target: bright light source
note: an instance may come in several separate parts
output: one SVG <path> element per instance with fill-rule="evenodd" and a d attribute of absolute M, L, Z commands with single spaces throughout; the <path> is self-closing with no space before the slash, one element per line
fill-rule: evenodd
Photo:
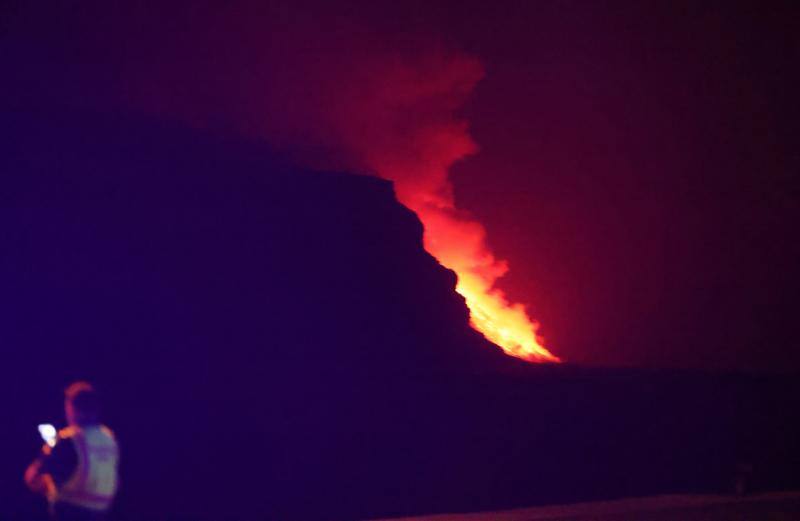
<path fill-rule="evenodd" d="M 51 424 L 38 424 L 38 430 L 43 440 L 51 447 L 55 445 L 57 437 L 57 431 L 55 427 Z"/>

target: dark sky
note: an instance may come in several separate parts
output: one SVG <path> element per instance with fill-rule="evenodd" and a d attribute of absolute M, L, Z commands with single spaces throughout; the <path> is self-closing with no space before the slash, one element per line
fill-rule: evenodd
<path fill-rule="evenodd" d="M 530 302 L 556 352 L 571 360 L 592 363 L 752 368 L 798 366 L 790 308 L 797 286 L 798 153 L 797 148 L 797 10 L 775 2 L 767 6 L 685 2 L 632 4 L 563 2 L 535 10 L 519 6 L 500 15 L 485 14 L 471 45 L 483 43 L 487 73 L 468 110 L 474 135 L 484 152 L 459 166 L 455 177 L 462 203 L 476 213 L 488 227 L 491 242 L 513 267 L 504 284 L 511 294 Z"/>
<path fill-rule="evenodd" d="M 434 58 L 443 52 L 479 60 L 485 73 L 461 111 L 481 151 L 455 165 L 453 178 L 457 203 L 486 225 L 491 246 L 512 268 L 500 285 L 512 298 L 527 303 L 552 351 L 570 361 L 590 365 L 634 365 L 750 369 L 800 369 L 791 310 L 796 288 L 798 195 L 797 108 L 798 9 L 790 3 L 672 2 L 520 2 L 404 2 L 235 4 L 224 9 L 196 2 L 182 5 L 59 3 L 43 8 L 11 4 L 2 12 L 4 39 L 0 54 L 10 104 L 66 103 L 103 111 L 130 110 L 267 141 L 280 148 L 297 150 L 314 165 L 332 169 L 348 163 L 353 147 L 339 149 L 341 118 L 374 92 L 360 92 L 361 79 L 392 73 L 392 59 L 426 63 L 432 78 L 420 78 L 420 89 L 461 73 Z M 440 117 L 439 109 L 418 105 L 425 124 Z"/>

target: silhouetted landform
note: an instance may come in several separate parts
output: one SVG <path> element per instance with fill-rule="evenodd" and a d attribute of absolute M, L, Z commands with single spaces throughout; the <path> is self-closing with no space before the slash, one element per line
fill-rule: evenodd
<path fill-rule="evenodd" d="M 61 419 L 61 389 L 74 378 L 90 378 L 105 395 L 108 423 L 117 431 L 122 449 L 122 489 L 116 508 L 116 519 L 219 519 L 346 520 L 441 512 L 467 512 L 665 493 L 732 491 L 738 465 L 753 466 L 746 479 L 748 490 L 774 490 L 800 487 L 800 430 L 795 423 L 799 391 L 796 377 L 530 365 L 508 357 L 469 328 L 464 301 L 453 292 L 455 278 L 422 250 L 420 222 L 394 200 L 391 184 L 374 178 L 304 171 L 288 166 L 265 147 L 150 121 L 44 110 L 37 113 L 8 113 L 0 158 L 2 227 L 0 342 L 4 350 L 0 379 L 6 422 L 0 436 L 5 453 L 0 471 L 0 518 L 27 519 L 43 514 L 43 505 L 23 489 L 21 472 L 39 447 L 36 423 Z"/>

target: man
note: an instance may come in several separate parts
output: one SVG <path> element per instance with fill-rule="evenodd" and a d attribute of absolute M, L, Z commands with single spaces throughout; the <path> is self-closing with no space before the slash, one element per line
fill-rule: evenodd
<path fill-rule="evenodd" d="M 86 382 L 75 382 L 65 390 L 65 414 L 69 426 L 59 432 L 54 446 L 43 445 L 42 453 L 25 471 L 25 481 L 30 489 L 47 497 L 52 512 L 58 521 L 98 521 L 103 520 L 113 501 L 117 488 L 118 447 L 112 431 L 99 422 L 100 407 L 98 397 L 92 386 Z"/>

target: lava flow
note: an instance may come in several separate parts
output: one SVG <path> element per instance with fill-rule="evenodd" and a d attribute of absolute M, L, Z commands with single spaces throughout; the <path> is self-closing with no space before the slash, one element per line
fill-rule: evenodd
<path fill-rule="evenodd" d="M 256 25 L 241 27 L 239 11 L 229 13 L 236 20 L 234 33 L 249 35 L 243 38 L 182 41 L 171 52 L 159 50 L 155 55 L 174 56 L 155 67 L 159 78 L 170 78 L 154 85 L 149 66 L 140 76 L 125 80 L 131 92 L 141 92 L 141 103 L 153 110 L 170 112 L 193 123 L 216 125 L 230 117 L 243 133 L 263 139 L 304 165 L 324 171 L 344 171 L 379 176 L 393 182 L 398 201 L 416 213 L 424 227 L 424 246 L 441 264 L 457 273 L 457 292 L 463 296 L 470 311 L 472 326 L 510 355 L 534 362 L 556 362 L 560 360 L 546 349 L 523 305 L 510 302 L 495 283 L 508 269 L 505 261 L 496 259 L 486 243 L 484 226 L 458 208 L 448 174 L 452 165 L 478 151 L 461 111 L 485 71 L 479 59 L 425 40 L 401 39 L 405 43 L 397 49 L 391 39 L 384 45 L 375 45 L 386 36 L 352 21 L 357 30 L 345 30 L 339 18 L 334 23 L 317 24 L 298 19 L 287 25 L 286 16 L 254 17 Z M 227 18 L 214 11 L 206 20 L 210 34 L 220 34 L 218 24 Z M 249 45 L 272 33 L 281 34 L 255 51 Z M 183 58 L 195 55 L 216 57 L 213 66 Z M 209 71 L 215 72 L 199 91 L 195 88 L 198 78 L 209 78 Z M 338 27 L 332 31 L 320 31 L 320 27 Z M 199 93 L 199 101 L 184 93 Z M 247 57 L 243 62 L 229 57 Z"/>
<path fill-rule="evenodd" d="M 424 226 L 424 248 L 443 265 L 456 273 L 458 282 L 455 290 L 464 297 L 470 312 L 470 322 L 473 328 L 504 350 L 506 354 L 532 362 L 560 362 L 559 358 L 548 351 L 543 345 L 543 340 L 537 333 L 537 324 L 531 320 L 522 304 L 509 302 L 501 290 L 495 288 L 495 281 L 508 271 L 507 262 L 496 259 L 485 243 L 485 229 L 481 224 L 461 214 L 453 204 L 449 189 L 444 191 L 445 195 L 421 197 L 417 194 L 404 193 L 402 181 L 396 184 L 399 201 L 417 214 Z"/>
<path fill-rule="evenodd" d="M 424 248 L 443 265 L 456 273 L 458 281 L 456 291 L 463 296 L 470 311 L 471 325 L 508 354 L 532 362 L 560 362 L 559 358 L 548 351 L 537 333 L 537 324 L 531 320 L 522 304 L 509 302 L 495 282 L 508 271 L 507 263 L 496 258 L 487 245 L 485 227 L 457 207 L 452 184 L 449 179 L 450 168 L 457 162 L 476 152 L 478 147 L 469 134 L 467 122 L 458 116 L 458 111 L 483 75 L 483 67 L 477 60 L 460 54 L 434 53 L 422 59 L 378 63 L 357 96 L 348 96 L 358 102 L 345 105 L 353 108 L 333 119 L 339 123 L 339 134 L 350 149 L 358 152 L 367 168 L 381 177 L 393 181 L 398 201 L 416 213 L 424 226 Z"/>

